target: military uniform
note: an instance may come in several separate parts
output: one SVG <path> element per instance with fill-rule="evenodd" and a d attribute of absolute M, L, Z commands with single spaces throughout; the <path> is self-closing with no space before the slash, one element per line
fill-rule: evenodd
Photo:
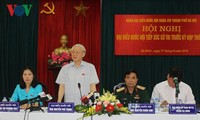
<path fill-rule="evenodd" d="M 130 93 L 129 92 L 127 88 L 128 87 L 124 87 L 117 89 L 115 94 L 116 94 L 118 100 L 127 107 L 128 105 L 128 103 L 149 103 L 149 98 L 148 93 L 145 88 L 145 87 L 138 85 L 134 88 L 134 90 L 132 94 Z"/>

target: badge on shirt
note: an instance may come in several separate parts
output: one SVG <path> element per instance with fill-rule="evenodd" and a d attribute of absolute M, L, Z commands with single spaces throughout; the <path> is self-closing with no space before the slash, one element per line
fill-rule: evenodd
<path fill-rule="evenodd" d="M 134 98 L 134 99 L 139 100 L 140 98 L 140 97 L 137 93 Z"/>
<path fill-rule="evenodd" d="M 85 76 L 85 73 L 80 74 L 84 76 Z"/>

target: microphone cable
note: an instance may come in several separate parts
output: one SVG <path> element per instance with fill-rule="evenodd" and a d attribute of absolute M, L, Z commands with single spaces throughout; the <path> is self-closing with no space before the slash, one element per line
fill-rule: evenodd
<path fill-rule="evenodd" d="M 27 105 L 25 109 L 24 118 L 23 120 L 26 120 L 26 115 L 29 104 L 28 102 Z"/>
<path fill-rule="evenodd" d="M 27 115 L 27 120 L 29 120 L 29 118 L 30 110 Z"/>

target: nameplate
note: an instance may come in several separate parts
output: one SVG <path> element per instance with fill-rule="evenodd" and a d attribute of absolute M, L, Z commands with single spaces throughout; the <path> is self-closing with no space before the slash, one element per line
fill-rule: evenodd
<path fill-rule="evenodd" d="M 129 103 L 128 106 L 129 111 L 134 113 L 135 114 L 155 114 L 155 105 L 153 104 L 149 104 L 135 103 Z"/>
<path fill-rule="evenodd" d="M 196 109 L 196 105 L 194 104 L 169 104 L 169 114 L 196 114 L 197 113 Z"/>
<path fill-rule="evenodd" d="M 49 102 L 48 105 L 48 112 L 51 113 L 73 113 L 74 111 L 74 103 L 70 102 L 62 102 L 60 103 L 56 102 Z"/>
<path fill-rule="evenodd" d="M 20 110 L 19 103 L 17 102 L 0 102 L 0 112 L 19 112 Z"/>

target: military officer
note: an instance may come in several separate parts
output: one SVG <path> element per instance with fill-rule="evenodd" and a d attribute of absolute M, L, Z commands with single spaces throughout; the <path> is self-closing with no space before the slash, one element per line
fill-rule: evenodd
<path fill-rule="evenodd" d="M 119 99 L 122 104 L 127 107 L 128 105 L 128 103 L 149 103 L 149 98 L 147 90 L 143 86 L 137 85 L 138 80 L 138 76 L 136 71 L 132 70 L 131 70 L 127 72 L 126 73 L 124 77 L 125 85 L 126 86 L 117 89 L 115 93 L 117 97 L 117 99 Z"/>

